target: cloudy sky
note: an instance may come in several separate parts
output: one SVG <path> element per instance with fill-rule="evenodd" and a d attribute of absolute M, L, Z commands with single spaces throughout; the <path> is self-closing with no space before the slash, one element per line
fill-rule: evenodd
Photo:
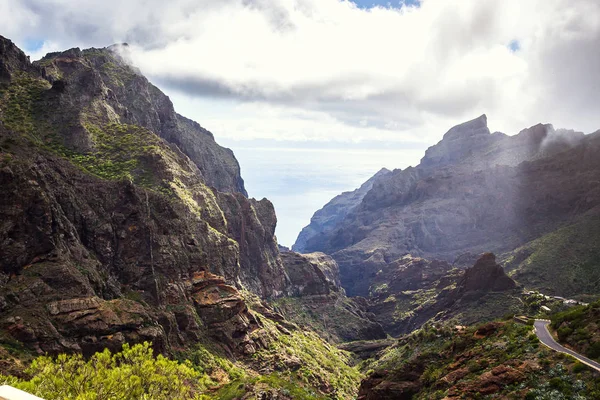
<path fill-rule="evenodd" d="M 340 191 L 353 189 L 381 167 L 400 168 L 417 164 L 425 149 L 438 141 L 451 126 L 486 112 L 491 129 L 511 134 L 539 122 L 551 122 L 557 127 L 573 128 L 587 133 L 600 129 L 600 0 L 417 0 L 403 1 L 355 0 L 75 0 L 1 0 L 0 5 L 0 34 L 12 39 L 35 60 L 47 52 L 74 47 L 101 47 L 124 41 L 131 45 L 133 62 L 174 101 L 177 110 L 212 131 L 219 142 L 233 149 L 240 161 L 250 196 L 273 200 L 279 216 L 278 238 L 289 246 L 315 210 Z"/>

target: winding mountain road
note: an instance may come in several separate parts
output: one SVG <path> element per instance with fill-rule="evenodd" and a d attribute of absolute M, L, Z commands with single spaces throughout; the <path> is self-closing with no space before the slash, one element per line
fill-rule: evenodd
<path fill-rule="evenodd" d="M 573 351 L 564 347 L 555 341 L 548 329 L 549 321 L 545 320 L 535 320 L 534 324 L 535 330 L 536 335 L 543 344 L 552 349 L 558 352 L 568 354 L 574 357 L 581 362 L 596 370 L 600 372 L 600 363 L 596 362 Z"/>

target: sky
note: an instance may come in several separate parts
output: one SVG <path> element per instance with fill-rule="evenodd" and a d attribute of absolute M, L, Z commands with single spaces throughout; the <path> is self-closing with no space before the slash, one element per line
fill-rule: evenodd
<path fill-rule="evenodd" d="M 290 246 L 315 211 L 341 191 L 352 190 L 382 167 L 401 168 L 417 164 L 428 146 L 435 144 L 450 127 L 486 113 L 490 130 L 512 134 L 540 122 L 590 133 L 600 128 L 600 0 L 392 0 L 219 0 L 1 0 L 0 5 L 0 34 L 11 39 L 36 60 L 47 52 L 76 47 L 104 47 L 114 43 L 129 42 L 131 61 L 171 98 L 177 111 L 213 132 L 218 142 L 233 149 L 239 159 L 249 195 L 258 198 L 268 197 L 274 203 L 278 216 L 277 236 L 282 244 Z"/>

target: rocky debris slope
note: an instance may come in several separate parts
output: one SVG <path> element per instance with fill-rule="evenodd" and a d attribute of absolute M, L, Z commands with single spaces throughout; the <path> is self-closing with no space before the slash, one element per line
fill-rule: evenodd
<path fill-rule="evenodd" d="M 303 254 L 309 248 L 314 247 L 314 244 L 320 240 L 329 232 L 334 229 L 339 222 L 355 207 L 360 204 L 366 194 L 372 188 L 375 181 L 391 172 L 387 168 L 383 168 L 358 188 L 353 191 L 345 192 L 335 197 L 321 209 L 314 214 L 309 225 L 304 228 L 300 233 L 292 249 Z"/>
<path fill-rule="evenodd" d="M 381 339 L 387 336 L 379 323 L 375 321 L 375 316 L 367 311 L 367 303 L 365 299 L 359 298 L 347 298 L 340 284 L 338 267 L 336 262 L 330 257 L 322 253 L 301 254 L 293 252 L 286 252 L 281 255 L 285 269 L 290 280 L 292 296 L 282 297 L 271 301 L 272 306 L 287 319 L 297 324 L 303 328 L 315 331 L 322 337 L 332 342 L 337 343 L 349 341 Z"/>
<path fill-rule="evenodd" d="M 260 317 L 247 307 L 247 296 L 276 297 L 287 293 L 289 286 L 274 236 L 276 218 L 271 202 L 246 198 L 237 162 L 230 151 L 217 145 L 212 135 L 197 124 L 176 114 L 168 98 L 123 60 L 120 48 L 73 50 L 50 54 L 34 64 L 8 40 L 0 37 L 0 221 L 0 342 L 15 343 L 37 353 L 75 351 L 90 353 L 107 347 L 117 349 L 125 342 L 152 341 L 159 352 L 188 345 L 210 337 L 231 354 L 249 354 L 269 344 Z"/>
<path fill-rule="evenodd" d="M 440 142 L 428 150 L 418 166 L 392 172 L 377 179 L 363 199 L 315 241 L 305 237 L 305 251 L 322 251 L 332 255 L 340 266 L 342 284 L 349 295 L 366 295 L 372 277 L 387 264 L 406 254 L 432 259 L 451 261 L 466 253 L 477 254 L 487 251 L 503 254 L 545 234 L 592 214 L 597 214 L 600 209 L 600 190 L 595 183 L 600 169 L 600 133 L 585 136 L 574 131 L 556 130 L 550 125 L 536 125 L 513 136 L 489 132 L 485 115 L 450 129 Z"/>

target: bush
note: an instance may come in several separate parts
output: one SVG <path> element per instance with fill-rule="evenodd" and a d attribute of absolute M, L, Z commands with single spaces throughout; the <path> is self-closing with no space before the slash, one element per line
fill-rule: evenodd
<path fill-rule="evenodd" d="M 579 373 L 585 371 L 587 368 L 588 367 L 584 364 L 578 361 L 573 365 L 572 370 L 572 372 L 575 373 Z"/>

